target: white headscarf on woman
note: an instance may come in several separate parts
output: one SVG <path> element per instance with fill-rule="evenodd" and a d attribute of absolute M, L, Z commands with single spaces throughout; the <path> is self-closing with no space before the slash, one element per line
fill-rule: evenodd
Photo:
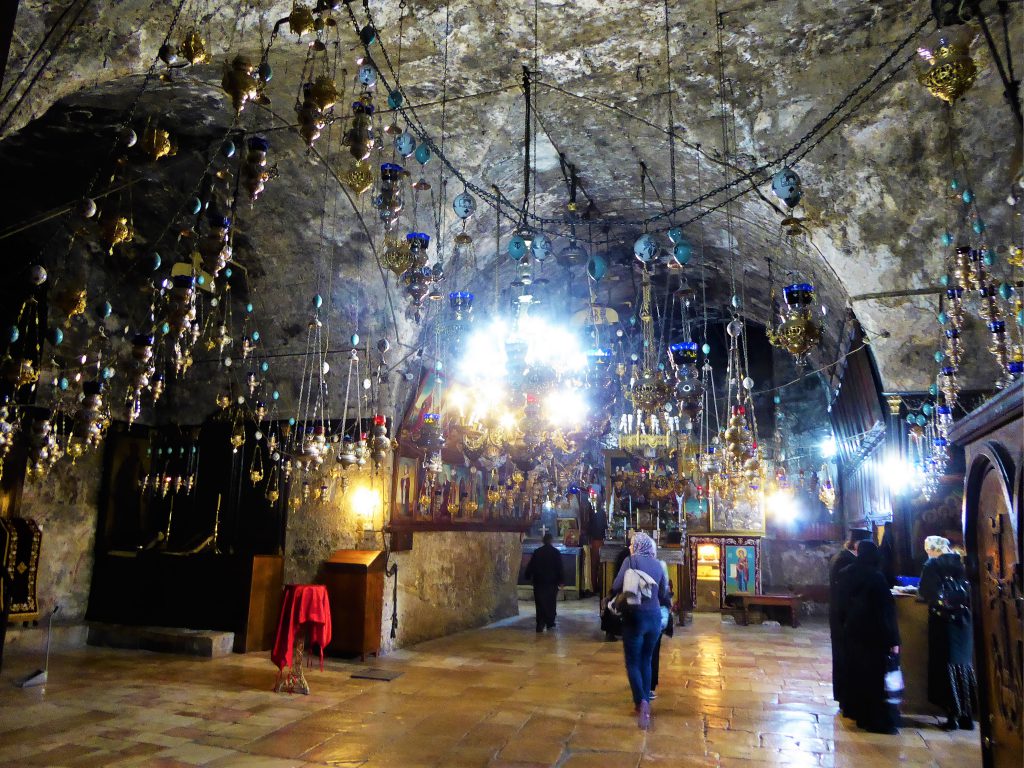
<path fill-rule="evenodd" d="M 948 554 L 952 552 L 949 540 L 941 536 L 933 535 L 925 538 L 924 545 L 926 552 L 938 552 L 942 554 Z"/>

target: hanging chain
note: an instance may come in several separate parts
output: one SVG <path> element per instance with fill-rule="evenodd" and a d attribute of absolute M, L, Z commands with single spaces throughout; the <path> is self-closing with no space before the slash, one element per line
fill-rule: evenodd
<path fill-rule="evenodd" d="M 916 54 L 912 54 L 904 60 L 861 100 L 857 102 L 853 110 L 827 129 L 828 124 L 858 97 L 875 79 L 920 33 L 933 20 L 930 15 L 924 19 L 851 91 L 792 146 L 775 158 L 756 167 L 748 173 L 726 182 L 702 195 L 640 220 L 614 220 L 615 226 L 640 227 L 667 220 L 677 214 L 741 185 L 748 185 L 751 180 L 763 182 L 771 170 L 787 163 L 793 165 L 839 127 L 911 62 Z M 499 190 L 489 191 L 468 180 L 438 148 L 411 106 L 403 104 L 398 109 L 422 142 L 429 147 L 453 176 L 488 205 L 496 208 L 497 200 L 502 199 L 509 210 L 516 210 L 516 206 Z M 514 224 L 519 224 L 527 218 L 540 225 L 564 225 L 564 217 L 544 217 L 531 213 L 518 218 L 507 211 L 503 215 Z M 393 73 L 395 69 L 385 46 L 381 42 L 380 47 L 389 70 Z M 691 223 L 723 207 L 721 203 L 686 222 Z M 355 30 L 359 31 L 360 27 L 351 8 L 351 3 L 345 3 Z M 388 87 L 387 78 L 380 72 L 381 85 Z M 729 199 L 728 203 L 749 191 L 745 189 Z M 372 17 L 366 7 L 368 20 L 372 23 Z"/>

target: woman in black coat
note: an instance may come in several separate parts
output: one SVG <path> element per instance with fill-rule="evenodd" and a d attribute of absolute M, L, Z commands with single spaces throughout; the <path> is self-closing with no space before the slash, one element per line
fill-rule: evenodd
<path fill-rule="evenodd" d="M 839 599 L 838 594 L 839 574 L 856 560 L 855 550 L 856 542 L 851 539 L 846 542 L 841 550 L 831 559 L 829 569 L 829 619 L 832 660 L 833 697 L 845 715 L 845 699 L 844 688 L 846 664 L 845 638 L 839 616 Z"/>
<path fill-rule="evenodd" d="M 880 558 L 878 546 L 870 541 L 860 541 L 857 546 L 857 560 L 840 572 L 838 588 L 839 617 L 845 638 L 847 665 L 844 690 L 846 716 L 856 719 L 858 727 L 874 733 L 897 734 L 898 714 L 886 701 L 885 678 L 890 653 L 898 653 L 900 640 L 895 613 L 895 603 L 886 579 L 880 569 Z"/>
<path fill-rule="evenodd" d="M 973 730 L 973 707 L 976 696 L 976 682 L 973 667 L 973 644 L 971 612 L 966 600 L 969 593 L 965 569 L 960 556 L 950 550 L 948 540 L 938 536 L 928 536 L 925 541 L 925 548 L 929 558 L 922 571 L 919 587 L 919 597 L 929 604 L 928 631 L 928 697 L 930 702 L 944 710 L 948 718 L 943 727 L 950 731 L 959 728 Z M 964 605 L 961 609 L 950 609 L 949 603 L 956 600 L 946 592 L 959 592 Z"/>

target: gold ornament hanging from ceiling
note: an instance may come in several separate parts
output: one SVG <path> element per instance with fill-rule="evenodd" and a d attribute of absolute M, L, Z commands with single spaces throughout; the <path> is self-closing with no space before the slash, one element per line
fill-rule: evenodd
<path fill-rule="evenodd" d="M 973 34 L 970 28 L 964 25 L 939 29 L 918 48 L 918 54 L 927 65 L 918 70 L 917 79 L 933 96 L 952 104 L 970 89 L 979 73 L 970 53 L 970 45 Z"/>
<path fill-rule="evenodd" d="M 634 367 L 634 375 L 627 393 L 628 398 L 637 412 L 645 416 L 652 416 L 663 410 L 665 405 L 672 397 L 673 389 L 665 377 L 664 372 L 659 370 L 656 363 L 657 355 L 653 329 L 653 317 L 651 305 L 651 281 L 649 271 L 643 267 L 642 278 L 642 288 L 640 314 L 643 334 L 643 351 L 642 366 L 638 372 Z"/>

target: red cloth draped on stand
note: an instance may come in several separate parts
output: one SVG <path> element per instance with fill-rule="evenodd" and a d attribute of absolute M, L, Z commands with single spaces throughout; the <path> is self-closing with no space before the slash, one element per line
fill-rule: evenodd
<path fill-rule="evenodd" d="M 281 669 L 292 666 L 294 646 L 299 632 L 308 631 L 308 646 L 315 645 L 319 647 L 321 670 L 323 670 L 323 659 L 324 649 L 330 642 L 332 634 L 330 608 L 326 588 L 322 585 L 286 584 L 278 627 L 271 656 L 272 661 Z"/>

